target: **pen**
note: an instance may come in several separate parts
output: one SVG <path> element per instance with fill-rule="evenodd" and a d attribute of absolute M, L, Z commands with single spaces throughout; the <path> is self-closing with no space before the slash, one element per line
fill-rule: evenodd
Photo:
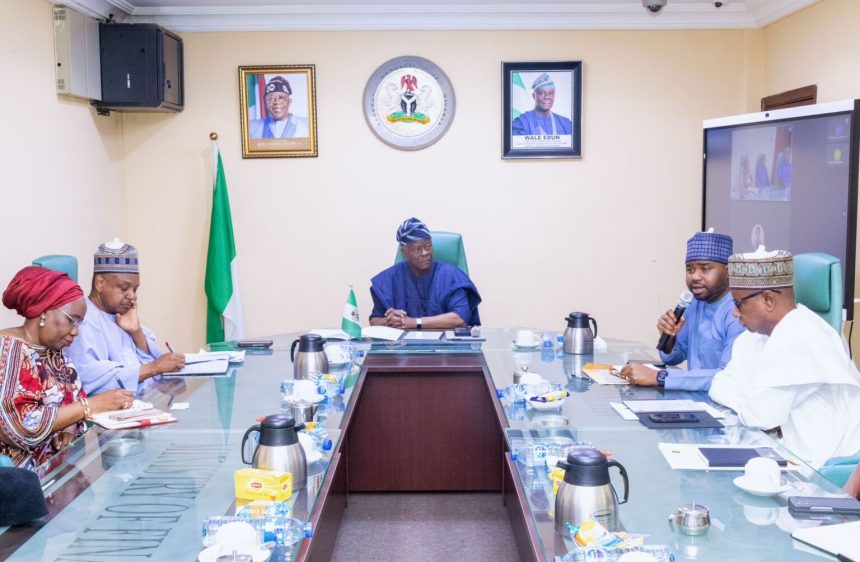
<path fill-rule="evenodd" d="M 175 353 L 174 349 L 172 347 L 169 343 L 165 341 L 165 344 L 168 349 L 170 353 Z"/>
<path fill-rule="evenodd" d="M 120 389 L 125 390 L 126 390 L 126 388 L 122 381 L 119 377 L 116 377 L 116 381 Z"/>

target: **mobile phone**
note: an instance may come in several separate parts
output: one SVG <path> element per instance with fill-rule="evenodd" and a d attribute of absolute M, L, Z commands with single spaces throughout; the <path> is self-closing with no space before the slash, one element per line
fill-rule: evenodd
<path fill-rule="evenodd" d="M 273 344 L 273 340 L 242 340 L 237 343 L 238 348 L 259 348 L 266 349 L 270 348 Z"/>
<path fill-rule="evenodd" d="M 455 336 L 470 336 L 471 332 L 470 328 L 466 327 L 456 327 L 455 326 L 454 331 Z"/>
<path fill-rule="evenodd" d="M 695 423 L 699 422 L 699 418 L 693 413 L 665 412 L 663 413 L 653 413 L 648 415 L 649 420 L 655 423 Z"/>
<path fill-rule="evenodd" d="M 810 514 L 825 515 L 830 514 L 853 515 L 860 515 L 860 503 L 857 499 L 840 497 L 820 497 L 798 496 L 790 496 L 788 499 L 788 506 L 790 514 L 800 514 L 798 515 Z"/>

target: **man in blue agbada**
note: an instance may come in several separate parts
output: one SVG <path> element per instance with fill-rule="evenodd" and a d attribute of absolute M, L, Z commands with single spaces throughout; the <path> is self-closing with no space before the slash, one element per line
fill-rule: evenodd
<path fill-rule="evenodd" d="M 555 85 L 548 73 L 542 73 L 534 82 L 532 86 L 535 103 L 534 109 L 523 113 L 512 122 L 512 135 L 516 136 L 527 135 L 572 135 L 572 124 L 570 120 L 551 111 L 554 103 L 555 91 Z"/>
<path fill-rule="evenodd" d="M 729 363 L 734 340 L 745 330 L 733 315 L 734 307 L 728 279 L 728 258 L 733 252 L 733 242 L 731 236 L 710 232 L 697 232 L 687 243 L 686 266 L 686 285 L 695 298 L 677 322 L 671 309 L 658 319 L 658 331 L 670 336 L 660 353 L 661 359 L 668 365 L 676 365 L 686 360 L 689 370 L 671 369 L 658 371 L 644 365 L 630 363 L 622 369 L 621 376 L 636 385 L 659 386 L 674 390 L 707 391 L 715 374 Z"/>
<path fill-rule="evenodd" d="M 405 260 L 386 269 L 372 278 L 370 290 L 374 305 L 370 318 L 370 325 L 382 325 L 403 329 L 449 329 L 462 326 L 480 324 L 478 309 L 481 298 L 476 287 L 464 272 L 454 265 L 433 260 L 433 248 L 430 231 L 424 223 L 413 217 L 403 222 L 397 230 L 397 240 Z"/>

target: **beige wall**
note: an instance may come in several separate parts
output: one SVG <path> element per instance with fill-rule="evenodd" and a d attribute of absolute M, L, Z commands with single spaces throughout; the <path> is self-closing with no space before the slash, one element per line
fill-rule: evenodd
<path fill-rule="evenodd" d="M 186 111 L 177 115 L 123 115 L 129 239 L 143 249 L 145 320 L 163 336 L 186 349 L 203 341 L 205 302 L 202 287 L 210 204 L 209 131 L 220 133 L 232 206 L 249 336 L 337 325 L 350 283 L 355 286 L 363 318 L 370 312 L 369 277 L 391 263 L 395 249 L 394 230 L 401 220 L 415 214 L 434 228 L 463 232 L 472 275 L 484 298 L 481 312 L 485 325 L 536 326 L 563 329 L 563 318 L 571 309 L 594 313 L 604 334 L 652 340 L 656 315 L 674 304 L 682 288 L 685 241 L 700 224 L 701 119 L 747 111 L 749 100 L 761 97 L 757 80 L 748 78 L 745 68 L 762 64 L 758 31 L 716 31 L 328 33 L 184 33 L 187 98 Z M 584 60 L 584 158 L 579 161 L 501 161 L 500 156 L 500 61 L 571 59 Z M 240 154 L 237 69 L 241 64 L 316 64 L 319 123 L 319 158 L 243 160 Z M 410 153 L 393 150 L 372 136 L 361 113 L 361 95 L 367 78 L 381 62 L 404 53 L 428 57 L 447 71 L 456 91 L 457 112 L 447 136 L 428 149 Z"/>
<path fill-rule="evenodd" d="M 860 3 L 855 0 L 825 0 L 767 27 L 764 31 L 765 48 L 767 63 L 765 78 L 765 96 L 798 87 L 814 84 L 818 85 L 818 102 L 825 102 L 860 98 L 860 37 L 856 30 L 856 25 L 860 20 Z M 860 277 L 855 274 L 855 295 L 860 297 Z M 860 343 L 860 331 L 851 342 L 855 350 Z M 860 264 L 860 246 L 854 262 Z M 855 356 L 859 362 L 860 356 Z"/>
<path fill-rule="evenodd" d="M 765 96 L 810 84 L 818 84 L 818 102 L 826 102 L 860 97 L 860 36 L 857 32 L 857 25 L 860 20 L 860 3 L 855 0 L 824 0 L 765 28 L 764 33 L 766 65 L 765 80 Z"/>
<path fill-rule="evenodd" d="M 363 317 L 369 313 L 368 278 L 392 260 L 395 224 L 414 213 L 435 228 L 463 231 L 473 276 L 486 301 L 481 310 L 485 324 L 563 327 L 562 317 L 572 309 L 588 310 L 600 320 L 603 333 L 650 340 L 656 313 L 672 305 L 680 288 L 684 241 L 699 222 L 701 119 L 755 110 L 762 95 L 817 82 L 821 101 L 858 97 L 860 41 L 849 26 L 860 17 L 860 5 L 850 0 L 826 0 L 762 30 L 684 31 L 332 33 L 185 33 L 187 106 L 179 115 L 129 114 L 100 118 L 84 103 L 54 94 L 50 4 L 46 1 L 0 0 L 0 62 L 15 78 L 0 93 L 2 107 L 16 107 L 25 98 L 39 111 L 4 111 L 2 194 L 13 204 L 0 227 L 5 242 L 0 277 L 5 280 L 37 254 L 73 253 L 82 260 L 81 281 L 89 283 L 91 250 L 100 240 L 123 234 L 141 248 L 145 271 L 141 296 L 143 317 L 155 330 L 186 350 L 202 342 L 205 299 L 202 288 L 210 202 L 211 171 L 208 132 L 219 131 L 231 193 L 249 335 L 337 324 L 349 284 L 355 285 Z M 584 158 L 580 161 L 502 161 L 500 157 L 500 61 L 584 59 Z M 317 64 L 320 156 L 314 159 L 242 160 L 240 156 L 237 67 L 243 64 L 304 64 Z M 392 150 L 372 136 L 360 112 L 361 94 L 367 77 L 382 60 L 407 53 L 429 57 L 449 73 L 459 104 L 451 129 L 437 145 L 415 153 Z M 17 321 L 12 313 L 1 311 L 3 326 Z M 287 46 L 282 55 L 272 45 Z"/>
<path fill-rule="evenodd" d="M 122 139 L 119 119 L 98 117 L 86 102 L 58 96 L 55 92 L 52 5 L 45 0 L 0 0 L 0 67 L 3 71 L 4 83 L 0 91 L 3 133 L 0 137 L 0 159 L 2 163 L 0 239 L 2 243 L 0 266 L 0 287 L 5 287 L 16 271 L 38 256 L 53 253 L 76 255 L 82 261 L 80 271 L 82 283 L 88 286 L 92 267 L 90 255 L 98 241 L 125 234 L 126 210 L 122 173 Z M 21 320 L 11 311 L 0 306 L 0 327 L 19 324 Z"/>

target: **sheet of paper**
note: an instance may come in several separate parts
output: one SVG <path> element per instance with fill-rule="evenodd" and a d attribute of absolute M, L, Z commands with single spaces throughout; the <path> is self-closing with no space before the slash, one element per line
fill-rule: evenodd
<path fill-rule="evenodd" d="M 342 330 L 338 329 L 312 329 L 309 333 L 318 335 L 326 339 L 351 340 L 350 336 Z"/>
<path fill-rule="evenodd" d="M 830 525 L 794 529 L 791 534 L 793 538 L 820 549 L 832 555 L 842 554 L 852 560 L 860 560 L 860 541 L 856 540 L 860 532 L 860 521 L 853 521 L 845 523 Z"/>
<path fill-rule="evenodd" d="M 367 338 L 391 341 L 398 341 L 404 333 L 404 330 L 402 330 L 385 326 L 368 326 L 362 328 L 362 336 Z"/>
<path fill-rule="evenodd" d="M 680 412 L 697 411 L 705 411 L 716 419 L 725 418 L 725 414 L 703 402 L 695 401 L 684 399 L 665 399 L 661 400 L 626 400 L 622 402 L 631 412 L 636 413 Z"/>
<path fill-rule="evenodd" d="M 612 371 L 616 372 L 620 371 L 620 366 L 616 366 L 605 364 L 586 364 L 583 368 L 583 373 L 597 383 L 603 385 L 627 385 L 629 382 L 613 374 Z"/>
<path fill-rule="evenodd" d="M 593 347 L 594 351 L 606 351 L 608 348 L 608 344 L 602 337 L 596 336 L 593 341 Z"/>
<path fill-rule="evenodd" d="M 619 414 L 622 419 L 629 421 L 638 421 L 638 417 L 629 409 L 621 403 L 615 402 L 609 402 L 610 406 Z"/>

